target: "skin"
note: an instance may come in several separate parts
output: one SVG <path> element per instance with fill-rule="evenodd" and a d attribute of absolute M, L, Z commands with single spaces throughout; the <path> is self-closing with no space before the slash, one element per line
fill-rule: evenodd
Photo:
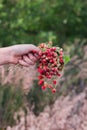
<path fill-rule="evenodd" d="M 0 48 L 0 65 L 9 64 L 20 64 L 20 65 L 28 67 L 28 66 L 33 65 L 36 63 L 39 57 L 38 52 L 39 54 L 40 49 L 39 51 L 39 48 L 31 44 L 22 44 L 20 45 L 15 45 L 7 47 Z"/>

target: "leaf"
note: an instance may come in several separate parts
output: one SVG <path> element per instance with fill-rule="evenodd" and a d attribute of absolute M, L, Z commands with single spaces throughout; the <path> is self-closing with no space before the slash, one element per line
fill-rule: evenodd
<path fill-rule="evenodd" d="M 67 64 L 70 60 L 70 56 L 66 55 L 64 57 L 64 63 Z"/>

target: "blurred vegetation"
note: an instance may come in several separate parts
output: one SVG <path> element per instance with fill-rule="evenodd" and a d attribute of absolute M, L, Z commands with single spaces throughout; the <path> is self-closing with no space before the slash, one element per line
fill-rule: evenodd
<path fill-rule="evenodd" d="M 13 116 L 15 112 L 16 112 L 21 108 L 25 109 L 24 108 L 24 104 L 23 106 L 24 98 L 23 93 L 21 89 L 22 88 L 16 88 L 12 86 L 6 85 L 2 86 L 0 86 L 0 128 L 7 128 L 5 127 L 9 125 L 11 126 L 15 124 L 15 118 Z"/>
<path fill-rule="evenodd" d="M 76 38 L 82 38 L 87 37 L 87 28 L 86 30 L 87 22 L 87 1 L 85 0 L 76 0 L 78 1 L 72 0 L 62 0 L 64 1 L 58 0 L 47 0 L 49 1 L 43 0 L 32 0 L 34 1 L 28 0 L 0 0 L 0 45 L 2 46 L 6 46 L 14 44 L 29 43 L 37 44 L 40 42 L 45 42 L 51 40 L 56 44 L 60 44 L 62 46 L 63 43 L 68 43 L 68 41 L 72 41 Z"/>
<path fill-rule="evenodd" d="M 53 41 L 54 45 L 58 45 L 64 48 L 67 53 L 70 53 L 71 57 L 75 56 L 73 55 L 77 55 L 79 60 L 80 59 L 83 63 L 83 59 L 84 55 L 83 50 L 82 50 L 85 45 L 87 45 L 87 40 L 86 40 L 83 45 L 83 40 L 87 38 L 87 28 L 86 30 L 87 22 L 87 0 L 57 0 L 6 0 L 0 0 L 0 46 L 8 46 L 16 44 L 20 44 L 27 43 L 27 44 L 31 43 L 36 45 L 39 43 L 44 42 Z M 18 108 L 20 108 L 21 104 L 20 94 L 14 96 L 17 102 L 16 105 L 19 105 L 14 107 L 14 103 L 10 104 L 9 103 L 8 98 L 9 98 L 10 101 L 12 95 L 14 95 L 11 87 L 7 88 L 5 88 L 1 86 L 0 89 L 0 113 L 3 113 L 4 115 L 0 114 L 0 120 L 9 124 L 9 120 L 11 121 L 10 123 L 11 125 L 13 121 L 10 115 Z M 49 97 L 48 95 L 42 93 L 41 89 L 34 87 L 28 95 L 27 98 L 31 105 L 34 103 L 35 106 L 34 111 L 36 114 L 43 109 L 46 104 L 49 104 L 54 101 L 53 97 Z M 70 69 L 70 70 L 65 72 L 65 78 L 62 84 L 64 86 L 62 90 L 63 92 L 68 86 L 68 91 L 70 86 L 74 86 L 82 83 L 83 79 L 81 81 L 81 77 L 77 79 L 75 76 L 80 71 L 74 64 Z M 11 112 L 10 113 L 9 118 L 4 114 Z M 75 42 L 75 39 L 79 39 L 79 42 Z M 69 63 L 69 65 L 71 64 L 72 66 L 73 61 Z M 68 80 L 67 76 L 71 75 Z M 76 86 L 76 90 L 80 90 L 77 88 Z M 75 64 L 78 66 L 79 66 L 79 64 Z M 72 87 L 69 89 L 73 89 L 73 87 Z M 5 118 L 6 116 L 6 120 L 5 122 Z M 8 104 L 5 102 L 8 102 Z"/>
<path fill-rule="evenodd" d="M 44 91 L 43 92 L 40 85 L 39 87 L 37 80 L 34 81 L 34 86 L 28 94 L 27 96 L 27 100 L 29 105 L 29 108 L 33 111 L 35 115 L 39 115 L 41 111 L 42 112 L 43 111 L 45 106 L 50 105 L 52 105 L 57 98 L 59 96 L 57 92 L 54 94 L 53 95 L 50 89 L 48 89 Z"/>

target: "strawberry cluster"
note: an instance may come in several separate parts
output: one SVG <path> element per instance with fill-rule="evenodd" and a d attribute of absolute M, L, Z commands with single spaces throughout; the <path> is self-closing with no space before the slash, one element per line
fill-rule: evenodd
<path fill-rule="evenodd" d="M 38 70 L 39 74 L 38 79 L 38 81 L 39 79 L 38 84 L 41 85 L 43 91 L 44 90 L 47 88 L 52 89 L 50 90 L 54 93 L 56 92 L 57 78 L 58 77 L 60 76 L 60 71 L 62 71 L 64 65 L 63 54 L 63 50 L 61 48 L 57 47 L 52 47 L 52 43 L 50 41 L 48 44 L 42 43 L 39 45 L 39 47 L 41 50 L 41 52 L 39 54 L 40 58 L 39 59 Z"/>

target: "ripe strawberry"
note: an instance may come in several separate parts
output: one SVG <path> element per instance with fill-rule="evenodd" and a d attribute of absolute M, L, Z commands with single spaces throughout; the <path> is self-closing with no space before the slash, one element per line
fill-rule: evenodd
<path fill-rule="evenodd" d="M 43 77 L 44 76 L 40 75 L 39 74 L 38 79 L 42 79 Z"/>
<path fill-rule="evenodd" d="M 44 43 L 40 44 L 40 47 L 43 48 L 44 48 Z"/>
<path fill-rule="evenodd" d="M 57 83 L 56 80 L 53 80 L 53 84 L 56 84 Z"/>
<path fill-rule="evenodd" d="M 42 81 L 41 79 L 38 84 L 41 85 L 44 83 L 43 79 Z"/>
<path fill-rule="evenodd" d="M 56 91 L 56 89 L 54 87 L 52 90 L 52 93 L 55 93 Z"/>
<path fill-rule="evenodd" d="M 46 86 L 44 84 L 42 87 L 42 90 L 45 90 L 46 88 Z"/>

